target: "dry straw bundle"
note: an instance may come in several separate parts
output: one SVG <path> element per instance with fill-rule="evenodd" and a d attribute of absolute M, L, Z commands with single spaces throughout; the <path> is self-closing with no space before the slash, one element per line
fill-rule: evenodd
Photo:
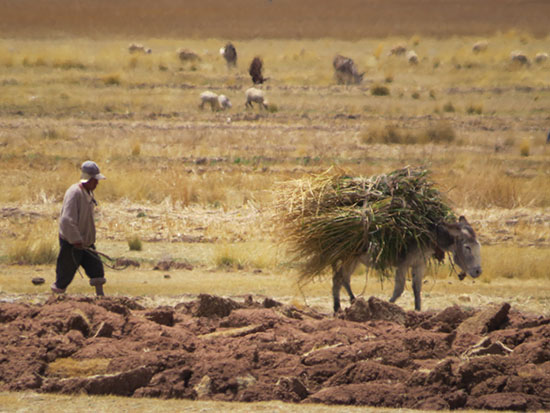
<path fill-rule="evenodd" d="M 392 267 L 411 245 L 425 246 L 433 243 L 433 231 L 437 223 L 454 218 L 451 209 L 442 195 L 427 178 L 430 171 L 423 169 L 407 167 L 385 174 L 369 177 L 352 177 L 342 172 L 331 169 L 324 173 L 305 179 L 291 181 L 281 185 L 278 194 L 276 218 L 285 240 L 290 246 L 294 261 L 302 264 L 302 279 L 310 278 L 320 274 L 328 266 L 345 261 L 354 256 L 367 253 L 374 268 L 383 272 Z"/>

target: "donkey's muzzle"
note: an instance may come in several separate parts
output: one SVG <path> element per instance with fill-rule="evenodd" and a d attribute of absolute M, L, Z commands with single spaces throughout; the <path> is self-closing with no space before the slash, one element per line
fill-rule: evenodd
<path fill-rule="evenodd" d="M 479 266 L 474 268 L 469 272 L 469 273 L 471 277 L 476 278 L 480 276 L 482 272 L 482 270 L 481 266 Z"/>

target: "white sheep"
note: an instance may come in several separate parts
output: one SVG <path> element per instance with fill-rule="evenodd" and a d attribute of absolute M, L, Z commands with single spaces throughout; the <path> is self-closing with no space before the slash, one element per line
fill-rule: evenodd
<path fill-rule="evenodd" d="M 543 52 L 540 52 L 536 54 L 534 59 L 536 63 L 541 64 L 539 63 L 543 63 L 548 60 L 549 56 L 548 54 Z"/>
<path fill-rule="evenodd" d="M 253 87 L 246 90 L 245 94 L 246 100 L 245 107 L 253 107 L 252 103 L 255 102 L 266 110 L 268 107 L 268 102 L 262 90 Z"/>
<path fill-rule="evenodd" d="M 221 108 L 224 109 L 228 109 L 232 107 L 232 105 L 229 99 L 224 95 L 222 94 L 218 96 L 218 102 Z"/>
<path fill-rule="evenodd" d="M 230 101 L 225 95 L 219 95 L 219 96 L 215 93 L 210 91 L 206 91 L 200 94 L 200 98 L 201 100 L 200 109 L 203 109 L 206 104 L 210 105 L 212 111 L 223 110 L 233 107 Z"/>
<path fill-rule="evenodd" d="M 473 53 L 478 53 L 486 51 L 488 47 L 488 41 L 484 40 L 482 40 L 475 43 L 472 48 Z"/>
<path fill-rule="evenodd" d="M 136 53 L 141 53 L 148 54 L 152 53 L 152 49 L 148 48 L 146 48 L 141 44 L 139 44 L 133 43 L 129 45 L 128 49 L 131 54 Z"/>
<path fill-rule="evenodd" d="M 409 64 L 414 64 L 414 65 L 418 64 L 419 60 L 417 55 L 415 51 L 411 50 L 407 52 L 406 57 Z"/>

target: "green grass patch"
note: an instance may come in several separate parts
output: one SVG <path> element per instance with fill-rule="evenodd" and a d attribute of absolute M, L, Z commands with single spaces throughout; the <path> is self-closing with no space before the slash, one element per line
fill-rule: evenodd
<path fill-rule="evenodd" d="M 127 239 L 128 246 L 130 251 L 142 251 L 143 247 L 143 244 L 141 240 L 138 236 L 132 236 Z"/>
<path fill-rule="evenodd" d="M 390 91 L 388 87 L 384 85 L 373 85 L 371 88 L 371 94 L 374 96 L 388 96 L 390 95 Z"/>

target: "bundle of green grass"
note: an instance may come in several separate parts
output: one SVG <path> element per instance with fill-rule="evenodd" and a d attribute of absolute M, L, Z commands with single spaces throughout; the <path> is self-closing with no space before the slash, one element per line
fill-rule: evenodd
<path fill-rule="evenodd" d="M 369 177 L 353 177 L 341 171 L 330 169 L 326 172 L 309 178 L 291 181 L 281 185 L 278 194 L 276 218 L 278 226 L 282 229 L 284 239 L 289 245 L 295 262 L 301 263 L 301 278 L 305 279 L 320 275 L 326 267 L 343 262 L 357 255 L 368 254 L 372 267 L 385 274 L 412 245 L 424 246 L 433 245 L 434 229 L 439 222 L 456 219 L 447 200 L 428 178 L 429 170 L 406 167 L 386 174 Z"/>

